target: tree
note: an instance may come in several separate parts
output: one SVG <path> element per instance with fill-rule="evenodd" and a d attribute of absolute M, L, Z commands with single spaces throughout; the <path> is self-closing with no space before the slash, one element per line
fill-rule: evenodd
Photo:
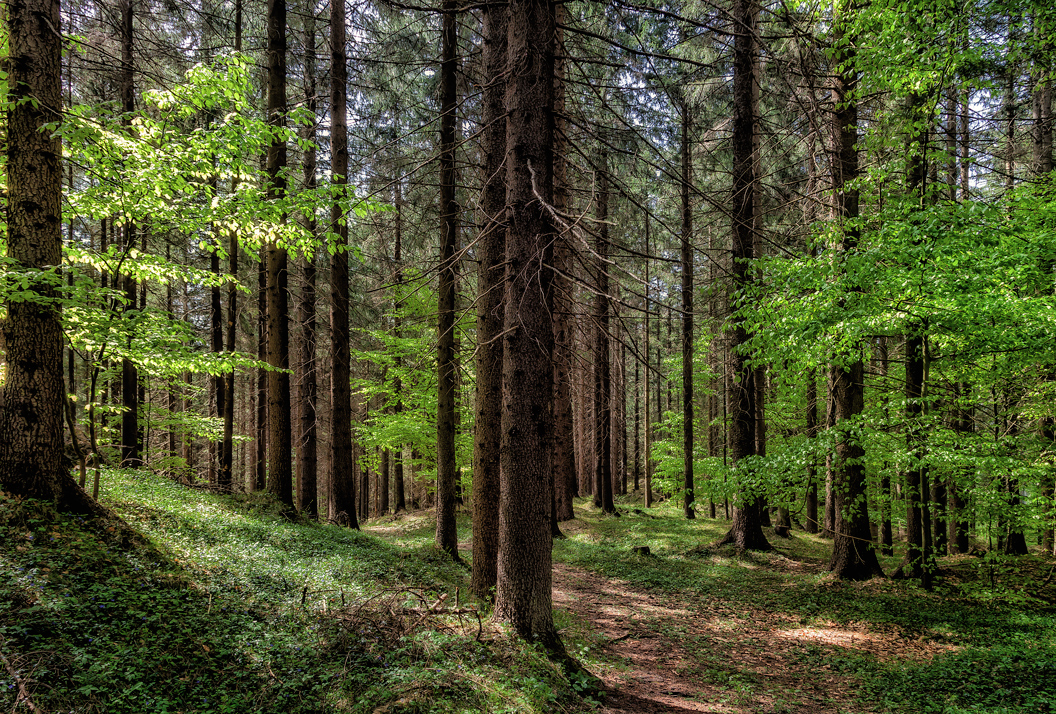
<path fill-rule="evenodd" d="M 140 466 L 139 433 L 139 380 L 137 366 L 127 355 L 122 358 L 121 389 L 123 411 L 121 421 L 121 465 L 131 467 Z M 133 13 L 131 0 L 122 0 L 120 4 L 121 12 L 121 40 L 122 52 L 120 90 L 123 115 L 122 122 L 127 131 L 132 131 L 132 114 L 134 110 Z M 137 285 L 133 275 L 126 274 L 123 278 L 123 287 L 125 294 L 125 309 L 126 315 L 137 310 Z M 125 250 L 129 252 L 135 245 L 136 225 L 133 221 L 124 220 L 123 227 Z M 129 347 L 132 340 L 129 335 Z"/>
<path fill-rule="evenodd" d="M 297 476 L 296 503 L 298 511 L 313 519 L 318 516 L 317 490 L 317 447 L 316 312 L 316 275 L 314 249 L 301 260 L 303 280 L 297 315 L 301 330 L 298 368 L 302 371 L 297 398 L 299 414 L 297 436 Z M 309 0 L 304 22 L 305 55 L 304 62 L 304 86 L 306 98 L 306 107 L 311 114 L 311 122 L 302 127 L 302 137 L 309 147 L 303 157 L 303 185 L 307 192 L 316 189 L 316 121 L 315 14 L 314 0 Z M 314 239 L 316 226 L 314 210 L 304 218 L 306 232 Z"/>
<path fill-rule="evenodd" d="M 852 344 L 848 353 L 835 355 L 832 377 L 835 406 L 835 425 L 839 433 L 834 462 L 834 484 L 836 519 L 830 570 L 840 579 L 865 580 L 876 574 L 883 574 L 873 550 L 863 460 L 865 454 L 857 422 L 864 408 L 864 367 L 859 345 Z M 834 135 L 838 152 L 833 161 L 833 179 L 840 244 L 837 249 L 842 256 L 851 256 L 857 249 L 860 235 L 858 190 L 855 184 L 859 171 L 857 150 L 858 138 L 857 72 L 852 42 L 838 30 L 834 42 Z M 847 300 L 854 300 L 853 289 Z"/>
<path fill-rule="evenodd" d="M 551 583 L 551 510 L 550 473 L 553 451 L 552 394 L 553 390 L 552 259 L 554 228 L 549 210 L 553 195 L 553 89 L 555 12 L 553 0 L 512 0 L 509 4 L 507 111 L 507 232 L 504 304 L 501 475 L 498 558 L 495 615 L 511 625 L 518 635 L 553 652 L 564 652 L 552 616 Z"/>
<path fill-rule="evenodd" d="M 355 498 L 351 416 L 351 391 L 350 382 L 348 229 L 343 200 L 348 183 L 346 15 L 344 0 L 331 1 L 330 23 L 331 81 L 331 166 L 334 197 L 331 209 L 330 237 L 333 257 L 331 272 L 332 303 L 330 319 L 332 366 L 330 383 L 332 418 L 330 489 L 328 517 L 331 521 L 353 528 L 358 528 Z"/>
<path fill-rule="evenodd" d="M 75 483 L 63 463 L 63 412 L 66 399 L 63 382 L 63 340 L 58 290 L 62 260 L 61 219 L 62 173 L 60 140 L 50 127 L 61 117 L 61 65 L 60 8 L 58 0 L 20 0 L 6 7 L 9 52 L 8 67 L 7 186 L 6 212 L 9 267 L 31 288 L 21 299 L 7 299 L 7 317 L 0 322 L 6 354 L 6 376 L 0 390 L 0 486 L 15 495 L 52 501 L 62 508 L 83 512 L 87 509 L 87 496 Z"/>
<path fill-rule="evenodd" d="M 734 108 L 733 131 L 733 223 L 732 266 L 734 295 L 746 295 L 754 279 L 752 260 L 755 240 L 755 186 L 758 181 L 753 143 L 757 125 L 754 88 L 756 81 L 755 43 L 758 8 L 753 0 L 736 0 L 733 11 L 734 41 L 733 88 Z M 730 357 L 733 380 L 728 398 L 730 456 L 736 468 L 750 468 L 750 457 L 755 455 L 756 417 L 754 372 L 748 361 L 748 331 L 742 310 L 734 313 L 730 327 Z M 748 489 L 741 489 L 730 530 L 722 541 L 743 549 L 768 550 L 770 546 L 762 531 L 762 497 Z"/>
<path fill-rule="evenodd" d="M 610 371 L 611 356 L 610 337 L 609 254 L 609 217 L 608 213 L 609 197 L 608 154 L 604 144 L 608 139 L 603 134 L 601 154 L 598 161 L 597 178 L 597 223 L 593 317 L 593 330 L 594 460 L 594 482 L 593 505 L 607 513 L 615 513 L 612 478 L 612 383 Z"/>
<path fill-rule="evenodd" d="M 506 186 L 505 181 L 506 131 L 504 109 L 508 25 L 506 6 L 497 2 L 488 2 L 483 9 L 483 57 L 485 77 L 483 119 L 485 166 L 485 181 L 481 200 L 482 226 L 478 241 L 477 351 L 476 364 L 476 421 L 474 431 L 472 588 L 477 598 L 487 601 L 493 598 L 497 575 L 500 483 L 500 461 L 503 347 L 502 336 L 505 242 L 505 222 Z"/>
<path fill-rule="evenodd" d="M 688 519 L 695 519 L 694 502 L 694 462 L 693 423 L 694 419 L 693 360 L 693 296 L 694 282 L 693 275 L 692 210 L 690 202 L 690 191 L 692 175 L 692 156 L 691 137 L 692 119 L 687 101 L 683 95 L 680 105 L 681 113 L 681 179 L 680 183 L 681 217 L 680 255 L 682 306 L 682 353 L 683 471 L 683 514 Z"/>
<path fill-rule="evenodd" d="M 289 361 L 289 306 L 287 249 L 275 237 L 266 247 L 267 273 L 268 361 L 271 368 L 268 375 L 268 489 L 286 508 L 293 509 L 292 436 Z M 286 96 L 286 0 L 267 0 L 268 124 L 278 129 L 285 126 Z M 284 198 L 286 189 L 286 142 L 278 133 L 269 147 L 267 157 L 268 195 L 272 200 Z"/>
<path fill-rule="evenodd" d="M 437 366 L 438 377 L 436 546 L 459 561 L 455 518 L 456 494 L 455 414 L 456 367 L 455 326 L 456 255 L 459 229 L 459 207 L 455 197 L 456 177 L 455 161 L 457 106 L 456 80 L 457 58 L 457 1 L 444 0 L 442 16 L 442 52 L 440 76 L 440 130 L 439 141 L 441 234 L 440 249 Z"/>

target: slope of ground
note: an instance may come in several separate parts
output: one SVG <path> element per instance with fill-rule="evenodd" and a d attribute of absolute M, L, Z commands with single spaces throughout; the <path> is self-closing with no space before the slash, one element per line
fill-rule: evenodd
<path fill-rule="evenodd" d="M 706 519 L 686 522 L 671 505 L 644 511 L 625 504 L 622 518 L 605 517 L 582 503 L 554 549 L 555 618 L 569 651 L 603 679 L 609 691 L 602 702 L 581 698 L 583 682 L 570 682 L 536 650 L 512 639 L 467 598 L 468 570 L 435 553 L 433 515 L 426 511 L 371 520 L 361 532 L 285 520 L 261 497 L 223 497 L 179 486 L 158 475 L 107 473 L 103 499 L 154 544 L 146 548 L 78 519 L 59 518 L 48 509 L 0 496 L 0 710 L 14 712 L 349 712 L 377 714 L 440 712 L 632 712 L 821 713 L 942 712 L 961 714 L 1056 713 L 1056 589 L 1051 558 L 961 557 L 943 560 L 939 587 L 929 593 L 908 582 L 838 583 L 824 573 L 829 542 L 797 531 L 770 553 L 740 553 L 706 547 L 721 537 L 725 523 Z M 471 530 L 465 513 L 459 515 L 462 556 L 468 560 Z"/>

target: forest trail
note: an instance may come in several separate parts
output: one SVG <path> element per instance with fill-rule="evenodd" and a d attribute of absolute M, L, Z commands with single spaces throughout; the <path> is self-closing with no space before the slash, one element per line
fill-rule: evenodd
<path fill-rule="evenodd" d="M 808 625 L 790 614 L 714 598 L 703 600 L 693 595 L 645 589 L 564 563 L 554 562 L 554 607 L 570 613 L 597 650 L 589 658 L 606 662 L 597 673 L 610 691 L 599 710 L 607 714 L 708 712 L 720 714 L 874 714 L 876 710 L 862 703 L 856 696 L 856 678 L 833 670 L 823 652 L 869 653 L 879 660 L 923 661 L 952 648 L 928 639 L 905 637 L 900 627 L 871 627 L 858 623 L 814 622 Z M 776 553 L 758 555 L 774 573 L 790 569 L 804 575 L 821 573 L 824 564 L 787 558 Z"/>
<path fill-rule="evenodd" d="M 600 711 L 609 714 L 707 712 L 727 714 L 773 712 L 804 714 L 868 713 L 854 699 L 851 678 L 812 666 L 805 654 L 812 640 L 862 649 L 883 645 L 874 634 L 844 630 L 800 629 L 794 620 L 763 611 L 737 613 L 712 603 L 694 603 L 682 597 L 639 590 L 625 583 L 561 563 L 554 563 L 554 606 L 573 614 L 597 640 L 605 660 L 618 663 L 598 673 L 610 691 Z"/>

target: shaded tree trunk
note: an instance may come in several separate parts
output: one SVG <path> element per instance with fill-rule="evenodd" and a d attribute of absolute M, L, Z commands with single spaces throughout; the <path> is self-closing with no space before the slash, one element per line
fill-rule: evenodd
<path fill-rule="evenodd" d="M 683 96 L 681 103 L 681 179 L 680 186 L 681 208 L 681 247 L 680 251 L 682 307 L 682 355 L 683 467 L 683 514 L 688 519 L 695 519 L 694 502 L 694 450 L 693 431 L 694 415 L 693 364 L 693 312 L 694 266 L 692 236 L 692 208 L 690 202 L 690 188 L 692 177 L 691 131 L 692 120 L 688 103 Z"/>
<path fill-rule="evenodd" d="M 297 436 L 297 480 L 296 499 L 298 511 L 312 519 L 318 518 L 317 486 L 318 482 L 317 422 L 316 327 L 316 267 L 314 254 L 301 260 L 303 282 L 297 310 L 297 320 L 301 327 L 299 365 L 301 376 L 297 401 L 299 420 Z M 305 18 L 305 35 L 306 53 L 304 74 L 307 109 L 315 116 L 317 109 L 315 78 L 315 20 L 313 7 L 307 7 Z M 316 151 L 312 147 L 304 154 L 303 179 L 305 190 L 310 191 L 316 188 Z M 313 147 L 316 137 L 315 123 L 302 129 L 303 136 Z M 314 237 L 316 233 L 316 221 L 313 213 L 305 217 L 307 231 Z"/>
<path fill-rule="evenodd" d="M 734 42 L 733 81 L 733 181 L 732 300 L 736 300 L 748 290 L 755 277 L 753 265 L 755 224 L 754 192 L 757 181 L 753 142 L 757 122 L 753 88 L 757 80 L 755 76 L 755 38 L 758 8 L 754 0 L 736 0 L 733 11 Z M 729 330 L 731 371 L 734 378 L 727 399 L 730 418 L 729 447 L 734 468 L 744 469 L 744 460 L 755 454 L 756 410 L 756 394 L 753 371 L 748 362 L 748 332 L 744 317 L 734 313 Z M 770 546 L 762 531 L 762 499 L 748 487 L 741 487 L 735 506 L 730 530 L 720 542 L 732 544 L 739 549 L 769 550 Z"/>
<path fill-rule="evenodd" d="M 437 425 L 437 473 L 436 546 L 459 561 L 455 516 L 456 498 L 455 410 L 456 368 L 455 332 L 456 253 L 458 241 L 459 209 L 455 194 L 455 151 L 457 98 L 456 94 L 457 44 L 457 1 L 444 0 L 442 19 L 442 56 L 440 76 L 440 131 L 439 142 L 441 235 L 438 298 L 438 335 L 437 358 L 438 386 Z"/>
<path fill-rule="evenodd" d="M 573 285 L 570 274 L 574 270 L 571 226 L 563 223 L 554 248 L 554 337 L 555 341 L 554 378 L 554 483 L 555 517 L 558 522 L 574 519 L 573 499 L 578 491 L 571 385 L 573 376 Z M 555 107 L 554 161 L 554 207 L 559 216 L 564 216 L 568 209 L 567 150 L 565 107 L 565 60 L 562 45 L 566 8 L 563 3 L 555 6 L 557 29 L 554 85 Z"/>
<path fill-rule="evenodd" d="M 504 120 L 505 74 L 507 55 L 507 11 L 504 3 L 488 2 L 483 11 L 484 70 L 487 83 L 483 94 L 485 174 L 487 179 L 481 196 L 482 230 L 478 240 L 478 283 L 477 316 L 478 345 L 476 352 L 476 421 L 474 436 L 472 589 L 478 600 L 489 601 L 493 599 L 497 575 L 499 516 L 499 452 L 501 437 L 503 288 L 504 284 L 506 188 L 504 178 L 506 147 L 506 129 Z"/>
<path fill-rule="evenodd" d="M 332 363 L 331 376 L 331 455 L 328 518 L 331 522 L 358 529 L 355 493 L 355 475 L 351 428 L 349 303 L 348 228 L 339 199 L 331 207 L 331 233 L 332 237 L 331 284 L 332 298 L 330 322 Z M 332 181 L 337 192 L 346 192 L 348 183 L 347 96 L 346 20 L 345 2 L 332 2 L 330 13 L 331 88 L 331 157 Z"/>
<path fill-rule="evenodd" d="M 607 153 L 603 147 L 599 161 L 599 168 L 597 172 L 597 227 L 595 271 L 595 292 L 593 310 L 594 339 L 593 345 L 594 372 L 593 376 L 594 398 L 593 402 L 594 420 L 594 484 L 593 505 L 607 513 L 615 513 L 612 486 L 611 388 L 609 331 L 610 319 L 608 259 L 609 244 L 608 215 L 609 190 L 608 185 Z"/>
<path fill-rule="evenodd" d="M 121 383 L 122 414 L 121 419 L 121 463 L 122 467 L 135 468 L 140 465 L 138 422 L 139 401 L 138 370 L 134 362 L 126 356 L 122 358 Z M 122 54 L 120 88 L 123 116 L 122 125 L 131 133 L 132 121 L 131 114 L 134 110 L 133 18 L 132 0 L 121 0 L 122 28 Z M 137 305 L 137 283 L 131 275 L 126 275 L 122 277 L 126 301 L 125 313 L 135 312 Z M 123 228 L 125 251 L 134 247 L 135 225 L 130 221 L 126 221 Z M 131 348 L 132 338 L 130 334 L 126 347 Z"/>
<path fill-rule="evenodd" d="M 818 489 L 816 459 L 811 457 L 807 475 L 807 490 L 805 506 L 805 519 L 804 528 L 806 532 L 814 534 L 819 532 L 818 515 Z M 806 398 L 807 404 L 806 425 L 807 437 L 813 440 L 817 438 L 818 426 L 817 393 L 817 375 L 815 369 L 811 369 L 808 375 Z"/>
<path fill-rule="evenodd" d="M 268 361 L 272 369 L 268 374 L 268 489 L 286 509 L 294 509 L 292 462 L 291 398 L 289 367 L 289 322 L 288 261 L 286 249 L 274 243 L 266 247 L 267 269 Z M 279 129 L 285 125 L 286 95 L 286 0 L 267 0 L 268 125 Z M 286 141 L 273 140 L 267 149 L 268 199 L 281 200 L 286 194 Z"/>
<path fill-rule="evenodd" d="M 550 472 L 553 454 L 553 393 L 552 257 L 554 228 L 542 202 L 553 204 L 553 100 L 555 9 L 552 0 L 512 0 L 509 4 L 508 62 L 517 69 L 509 74 L 506 97 L 507 117 L 507 223 L 502 420 L 500 522 L 495 614 L 525 640 L 537 642 L 554 655 L 564 654 L 552 617 L 551 582 L 552 560 Z"/>

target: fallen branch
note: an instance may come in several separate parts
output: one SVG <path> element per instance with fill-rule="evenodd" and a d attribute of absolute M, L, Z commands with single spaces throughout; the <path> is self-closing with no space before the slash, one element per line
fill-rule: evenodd
<path fill-rule="evenodd" d="M 15 706 L 21 701 L 25 703 L 31 712 L 38 713 L 39 711 L 32 701 L 22 679 L 8 659 L 0 651 L 0 661 L 2 661 L 6 669 L 17 685 L 19 692 L 18 697 L 16 697 Z"/>

